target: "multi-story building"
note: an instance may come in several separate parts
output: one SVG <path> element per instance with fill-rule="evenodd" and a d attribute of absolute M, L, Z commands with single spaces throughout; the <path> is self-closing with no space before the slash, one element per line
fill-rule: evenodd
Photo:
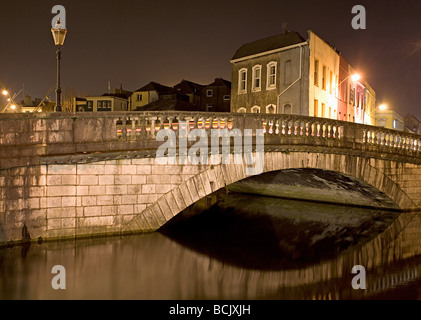
<path fill-rule="evenodd" d="M 405 129 L 406 133 L 407 132 L 413 133 L 421 135 L 421 123 L 415 116 L 411 114 L 407 114 L 404 119 Z"/>
<path fill-rule="evenodd" d="M 375 92 L 367 83 L 353 76 L 357 73 L 342 56 L 340 52 L 313 32 L 309 30 L 307 41 L 296 32 L 290 32 L 266 38 L 245 44 L 238 49 L 231 60 L 232 70 L 231 112 L 253 112 L 295 114 L 320 117 L 365 123 L 371 118 L 371 111 L 375 104 Z M 369 100 L 370 108 L 365 107 Z"/>
<path fill-rule="evenodd" d="M 176 89 L 160 84 L 156 82 L 151 82 L 146 85 L 134 91 L 131 96 L 131 110 L 141 110 L 141 107 L 145 106 L 160 99 L 163 99 L 179 94 Z"/>
<path fill-rule="evenodd" d="M 376 108 L 375 107 L 374 125 L 380 127 L 397 130 L 400 131 L 404 131 L 405 127 L 405 119 L 395 111 L 392 109 L 383 105 L 382 105 Z"/>
<path fill-rule="evenodd" d="M 231 92 L 231 82 L 222 78 L 216 78 L 211 84 L 205 85 L 198 84 L 187 80 L 183 80 L 178 84 L 173 87 L 180 93 L 189 96 L 189 102 L 196 106 L 199 110 L 203 110 L 213 112 L 230 112 Z"/>
<path fill-rule="evenodd" d="M 264 113 L 291 113 L 308 115 L 308 44 L 297 32 L 289 32 L 284 34 L 274 36 L 244 44 L 237 50 L 231 60 L 232 67 L 231 112 Z"/>
<path fill-rule="evenodd" d="M 89 96 L 82 98 L 76 96 L 73 100 L 74 111 L 79 112 L 94 112 L 117 111 L 128 111 L 128 100 L 127 98 L 112 94 L 105 94 L 101 96 Z"/>
<path fill-rule="evenodd" d="M 231 82 L 228 81 L 221 78 L 216 78 L 214 82 L 208 85 L 204 86 L 201 91 L 201 98 L 200 104 L 201 108 L 207 111 L 214 112 L 230 112 L 231 88 Z"/>
<path fill-rule="evenodd" d="M 175 89 L 180 93 L 188 96 L 189 98 L 189 102 L 197 106 L 201 106 L 202 88 L 203 90 L 204 86 L 187 80 L 182 80 L 181 82 L 174 86 L 174 90 Z"/>

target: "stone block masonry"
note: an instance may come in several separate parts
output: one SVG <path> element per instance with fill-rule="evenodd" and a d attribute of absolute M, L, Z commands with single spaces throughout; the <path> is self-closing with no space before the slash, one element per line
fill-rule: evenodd
<path fill-rule="evenodd" d="M 246 178 L 244 165 L 225 164 L 214 165 L 157 165 L 155 158 L 132 159 L 99 161 L 94 163 L 56 164 L 41 165 L 6 169 L 0 170 L 0 245 L 22 241 L 22 228 L 26 226 L 32 239 L 60 239 L 112 234 L 155 231 L 177 214 L 200 199 L 232 183 Z M 296 168 L 314 168 L 344 173 L 366 182 L 383 192 L 392 199 L 403 209 L 411 210 L 421 208 L 421 165 L 349 155 L 303 152 L 265 152 L 264 172 Z"/>
<path fill-rule="evenodd" d="M 0 245 L 22 240 L 22 229 L 24 225 L 28 228 L 31 238 L 36 240 L 40 237 L 44 239 L 59 239 L 121 233 L 125 226 L 148 207 L 152 210 L 148 219 L 158 220 L 162 223 L 164 219 L 172 217 L 179 207 L 174 208 L 175 198 L 172 203 L 172 210 L 161 201 L 161 205 L 170 215 L 156 217 L 153 206 L 164 194 L 168 194 L 184 181 L 200 172 L 204 168 L 196 166 L 170 167 L 154 164 L 155 159 L 111 160 L 85 164 L 60 164 L 42 165 L 0 170 Z M 153 221 L 145 225 L 145 231 L 152 231 L 151 225 L 155 226 Z"/>

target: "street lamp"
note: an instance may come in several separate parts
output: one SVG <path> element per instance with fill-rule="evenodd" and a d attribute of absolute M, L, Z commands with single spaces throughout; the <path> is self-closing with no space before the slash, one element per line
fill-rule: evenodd
<path fill-rule="evenodd" d="M 333 94 L 334 92 L 334 97 L 337 98 L 335 92 L 341 85 L 344 82 L 350 77 L 353 82 L 356 82 L 360 80 L 361 78 L 361 77 L 358 73 L 354 73 L 356 74 L 349 75 L 345 78 L 333 89 L 332 90 Z"/>
<path fill-rule="evenodd" d="M 383 104 L 379 106 L 379 109 L 383 111 L 387 109 L 387 106 L 384 104 Z"/>
<path fill-rule="evenodd" d="M 60 74 L 61 51 L 61 47 L 62 47 L 66 36 L 67 30 L 61 25 L 60 20 L 61 19 L 58 19 L 54 28 L 51 29 L 55 45 L 57 48 L 56 55 L 57 53 L 57 77 L 56 100 L 56 107 L 55 111 L 58 112 L 62 112 L 61 97 Z"/>

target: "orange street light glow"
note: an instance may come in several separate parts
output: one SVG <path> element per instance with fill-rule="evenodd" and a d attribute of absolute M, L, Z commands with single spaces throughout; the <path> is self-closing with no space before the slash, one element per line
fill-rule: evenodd
<path fill-rule="evenodd" d="M 358 74 L 353 74 L 355 75 L 352 75 L 351 79 L 353 79 L 351 80 L 355 82 L 359 80 L 360 80 L 361 76 Z"/>
<path fill-rule="evenodd" d="M 2 93 L 4 96 L 8 95 L 8 91 L 7 90 L 3 90 Z"/>
<path fill-rule="evenodd" d="M 379 106 L 379 109 L 382 110 L 386 110 L 387 108 L 388 107 L 384 104 L 383 104 Z"/>

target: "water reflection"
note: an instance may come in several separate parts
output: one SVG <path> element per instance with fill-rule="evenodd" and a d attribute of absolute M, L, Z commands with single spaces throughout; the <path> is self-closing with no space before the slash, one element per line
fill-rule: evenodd
<path fill-rule="evenodd" d="M 208 209 L 191 217 L 191 213 L 186 217 L 179 215 L 160 230 L 173 239 L 200 252 L 206 253 L 219 259 L 245 268 L 266 269 L 278 269 L 301 268 L 309 264 L 316 263 L 326 259 L 332 258 L 345 249 L 358 243 L 362 244 L 383 231 L 398 217 L 399 213 L 395 211 L 389 211 L 310 202 L 240 194 L 229 194 Z"/>
<path fill-rule="evenodd" d="M 416 213 L 401 213 L 397 219 L 394 212 L 360 211 L 355 208 L 332 210 L 317 204 L 302 203 L 313 215 L 311 219 L 297 204 L 286 203 L 282 214 L 263 200 L 245 200 L 237 197 L 220 203 L 218 212 L 213 212 L 213 218 L 207 213 L 193 219 L 206 225 L 195 224 L 204 234 L 194 230 L 192 234 L 180 236 L 176 239 L 174 229 L 167 235 L 159 233 L 110 238 L 101 238 L 38 244 L 29 246 L 0 249 L 0 299 L 374 299 L 378 298 L 409 299 L 420 298 L 421 249 L 419 245 L 420 238 L 421 215 Z M 353 290 L 351 286 L 351 269 L 356 263 L 367 267 L 367 290 Z M 55 290 L 51 288 L 52 267 L 59 264 L 66 268 L 67 277 L 66 290 Z M 252 211 L 242 223 L 238 216 L 238 211 L 229 209 L 238 200 L 242 207 Z M 309 224 L 315 226 L 305 236 L 293 229 L 297 226 L 300 231 Z M 180 227 L 187 233 L 189 220 L 179 219 Z M 291 246 L 301 250 L 299 255 L 295 254 Z M 216 245 L 209 243 L 217 240 L 225 243 Z M 307 240 L 312 241 L 314 247 L 306 245 Z M 322 254 L 326 248 L 330 250 L 329 254 Z M 220 229 L 231 232 L 226 236 Z M 266 256 L 275 252 L 274 258 Z M 255 212 L 256 207 L 264 208 Z M 225 217 L 225 224 L 220 222 Z"/>

